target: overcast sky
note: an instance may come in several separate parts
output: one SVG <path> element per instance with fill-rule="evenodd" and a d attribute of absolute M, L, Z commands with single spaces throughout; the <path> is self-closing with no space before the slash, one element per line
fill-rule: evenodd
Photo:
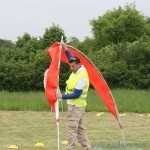
<path fill-rule="evenodd" d="M 86 36 L 90 37 L 92 36 L 91 31 L 91 27 L 89 21 L 93 19 L 96 19 L 106 13 L 107 10 L 111 10 L 120 6 L 124 7 L 127 2 L 129 4 L 135 2 L 136 8 L 140 11 L 146 16 L 150 16 L 150 0 L 0 0 L 0 38 L 5 39 L 12 40 L 14 43 L 17 39 L 17 37 L 22 36 L 26 32 L 30 34 L 31 36 L 38 37 L 43 35 L 45 31 L 45 28 L 48 28 L 52 26 L 52 23 L 58 24 L 64 31 L 66 36 L 69 37 L 73 36 L 77 38 L 82 41 Z"/>

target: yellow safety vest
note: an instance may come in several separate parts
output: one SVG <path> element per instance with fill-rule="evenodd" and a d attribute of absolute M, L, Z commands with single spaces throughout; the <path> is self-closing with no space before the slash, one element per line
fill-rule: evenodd
<path fill-rule="evenodd" d="M 86 102 L 87 94 L 89 86 L 89 78 L 86 70 L 85 68 L 79 72 L 77 72 L 74 76 L 70 76 L 68 80 L 66 82 L 67 86 L 66 87 L 66 94 L 69 94 L 73 93 L 74 90 L 78 81 L 81 77 L 84 77 L 86 80 L 86 86 L 84 87 L 82 92 L 79 98 L 75 99 L 68 99 L 68 101 L 77 106 L 86 106 L 87 103 Z"/>

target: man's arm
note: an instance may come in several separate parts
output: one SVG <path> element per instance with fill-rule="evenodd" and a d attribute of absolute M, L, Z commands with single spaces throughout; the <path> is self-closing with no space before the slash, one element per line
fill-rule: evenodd
<path fill-rule="evenodd" d="M 56 95 L 57 99 L 62 99 L 60 98 L 65 99 L 72 99 L 79 98 L 82 93 L 83 89 L 84 88 L 86 84 L 86 80 L 84 78 L 80 78 L 73 92 L 74 93 L 69 94 L 65 94 L 57 93 Z"/>
<path fill-rule="evenodd" d="M 68 49 L 66 44 L 64 43 L 62 43 L 62 47 L 64 48 L 66 55 L 68 59 L 68 60 L 73 57 L 73 56 Z"/>
<path fill-rule="evenodd" d="M 82 92 L 82 90 L 76 89 L 74 89 L 73 93 L 69 94 L 62 94 L 62 99 L 74 99 L 79 98 Z"/>

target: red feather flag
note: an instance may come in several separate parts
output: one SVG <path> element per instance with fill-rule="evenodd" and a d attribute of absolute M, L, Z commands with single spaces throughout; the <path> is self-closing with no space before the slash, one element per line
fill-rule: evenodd
<path fill-rule="evenodd" d="M 51 58 L 51 62 L 50 66 L 48 70 L 48 72 L 46 76 L 46 96 L 49 104 L 53 109 L 55 112 L 55 104 L 57 99 L 56 98 L 56 93 L 57 89 L 59 82 L 58 84 L 59 70 L 59 66 L 58 68 L 59 62 L 59 56 L 60 50 L 59 45 L 60 44 L 56 43 L 54 44 L 49 48 L 47 52 L 48 54 Z"/>
<path fill-rule="evenodd" d="M 106 82 L 101 74 L 95 65 L 82 53 L 78 50 L 72 47 L 68 46 L 69 51 L 70 51 L 73 56 L 77 56 L 81 61 L 81 64 L 83 64 L 87 70 L 89 76 L 90 82 L 98 93 L 98 94 L 101 98 L 104 103 L 107 107 L 108 109 L 115 117 L 117 119 L 120 126 L 122 128 L 121 120 L 120 119 L 116 104 L 109 88 Z M 61 61 L 68 63 L 68 59 L 65 53 L 65 51 L 66 50 L 62 49 L 61 57 Z M 52 49 L 57 50 L 59 49 L 60 44 L 58 43 L 54 43 L 54 45 L 48 49 L 48 53 L 51 53 Z M 52 84 L 55 81 L 53 81 L 50 83 L 48 83 L 47 88 L 47 92 L 51 90 L 49 87 L 50 84 L 52 86 Z M 56 79 L 56 74 L 59 73 L 57 69 L 52 70 L 52 71 L 56 70 L 56 72 L 53 72 Z M 48 82 L 52 79 L 54 80 L 54 77 L 49 77 L 50 78 L 46 81 Z M 53 73 L 51 71 L 51 73 L 49 71 L 49 76 Z M 49 95 L 46 97 L 50 98 L 50 95 L 46 94 Z M 51 101 L 50 99 L 49 101 Z"/>

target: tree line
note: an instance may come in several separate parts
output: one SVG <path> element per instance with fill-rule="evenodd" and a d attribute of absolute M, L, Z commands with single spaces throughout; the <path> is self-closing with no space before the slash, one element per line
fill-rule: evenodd
<path fill-rule="evenodd" d="M 69 45 L 73 46 L 81 51 L 90 58 L 100 71 L 108 84 L 112 88 L 150 89 L 150 18 L 144 15 L 136 9 L 135 5 L 131 4 L 124 7 L 119 7 L 119 8 L 107 11 L 104 15 L 90 21 L 93 37 L 91 38 L 87 37 L 81 42 L 77 37 L 73 37 L 67 38 L 63 29 L 58 25 L 54 24 L 50 27 L 45 29 L 45 33 L 39 38 L 31 36 L 30 34 L 26 33 L 19 37 L 17 41 L 14 43 L 11 41 L 4 39 L 0 39 L 0 90 L 17 91 L 39 91 L 43 90 L 43 78 L 45 70 L 49 67 L 51 61 L 49 57 L 46 53 L 48 47 L 57 41 L 59 42 L 62 35 L 64 37 L 64 41 Z M 60 86 L 63 90 L 65 87 L 65 82 L 69 75 L 70 71 L 67 65 L 62 63 L 61 66 L 60 82 Z"/>

